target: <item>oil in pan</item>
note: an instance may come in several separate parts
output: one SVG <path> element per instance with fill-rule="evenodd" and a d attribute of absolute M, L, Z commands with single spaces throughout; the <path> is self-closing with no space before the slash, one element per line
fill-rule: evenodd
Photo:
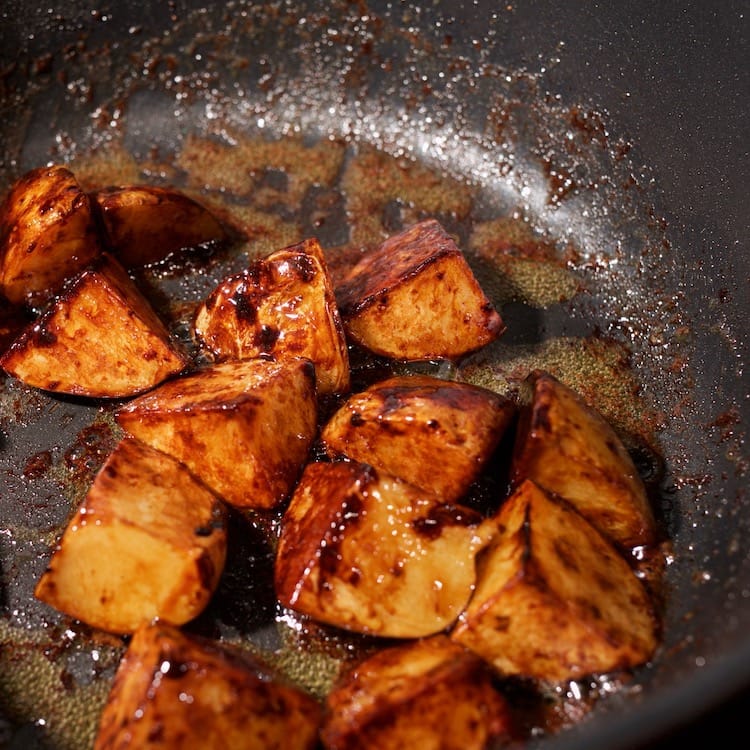
<path fill-rule="evenodd" d="M 525 376 L 534 368 L 547 369 L 575 387 L 609 419 L 637 460 L 659 514 L 662 510 L 659 432 L 668 395 L 663 374 L 679 380 L 685 326 L 663 279 L 664 226 L 654 214 L 628 156 L 628 144 L 609 133 L 602 113 L 564 105 L 544 89 L 544 72 L 555 60 L 540 61 L 537 70 L 504 70 L 486 63 L 477 66 L 454 52 L 448 33 L 425 39 L 347 4 L 321 11 L 302 7 L 232 3 L 224 10 L 183 15 L 161 39 L 135 29 L 127 47 L 89 42 L 70 48 L 60 67 L 20 92 L 15 107 L 28 115 L 27 138 L 3 165 L 3 188 L 24 170 L 48 161 L 68 164 L 85 189 L 140 183 L 176 186 L 211 209 L 237 232 L 227 248 L 203 247 L 141 270 L 136 276 L 175 335 L 190 349 L 194 308 L 223 277 L 244 268 L 249 261 L 307 237 L 319 237 L 335 282 L 361 255 L 401 229 L 426 217 L 436 217 L 457 241 L 509 329 L 495 344 L 455 364 L 398 365 L 365 359 L 354 362 L 358 383 L 386 373 L 418 370 L 476 383 L 518 399 Z M 0 697 L 8 722 L 6 736 L 64 749 L 89 748 L 125 641 L 59 616 L 34 599 L 33 590 L 55 541 L 120 434 L 112 416 L 117 404 L 47 395 L 7 378 L 2 382 L 2 529 L 0 547 L 4 594 L 0 633 Z M 190 628 L 260 654 L 313 695 L 323 697 L 344 665 L 379 646 L 377 640 L 345 634 L 279 608 L 273 592 L 272 571 L 278 516 L 233 514 L 227 570 L 209 607 Z M 575 723 L 602 694 L 628 688 L 613 676 L 556 691 L 535 702 L 523 684 L 510 687 L 518 706 L 526 706 L 529 735 Z M 62 101 L 51 118 L 35 104 L 46 86 Z"/>

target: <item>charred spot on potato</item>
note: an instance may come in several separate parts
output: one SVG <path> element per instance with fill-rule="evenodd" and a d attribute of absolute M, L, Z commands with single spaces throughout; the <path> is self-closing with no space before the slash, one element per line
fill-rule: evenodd
<path fill-rule="evenodd" d="M 255 323 L 257 319 L 257 309 L 247 288 L 243 286 L 239 286 L 236 292 L 232 295 L 230 299 L 238 318 L 249 323 Z M 211 310 L 216 306 L 216 298 L 210 296 L 207 301 L 208 309 Z"/>
<path fill-rule="evenodd" d="M 33 327 L 29 338 L 33 341 L 34 345 L 42 347 L 53 346 L 57 343 L 58 339 L 57 335 L 50 327 L 40 324 Z"/>
<path fill-rule="evenodd" d="M 282 333 L 275 326 L 265 325 L 261 325 L 257 335 L 256 344 L 259 349 L 263 351 L 270 352 L 273 348 Z M 295 347 L 296 353 L 299 353 L 300 347 Z"/>
<path fill-rule="evenodd" d="M 309 283 L 314 279 L 316 271 L 315 270 L 312 259 L 307 255 L 298 255 L 291 258 L 290 265 L 303 283 Z"/>
<path fill-rule="evenodd" d="M 415 519 L 414 527 L 417 532 L 431 539 L 439 537 L 445 528 L 451 526 L 462 526 L 466 527 L 478 525 L 482 520 L 482 515 L 465 507 L 449 504 L 441 504 L 431 508 L 426 516 Z"/>

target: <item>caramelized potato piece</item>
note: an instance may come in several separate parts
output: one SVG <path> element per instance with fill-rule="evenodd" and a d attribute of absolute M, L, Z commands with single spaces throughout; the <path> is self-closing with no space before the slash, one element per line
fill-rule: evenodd
<path fill-rule="evenodd" d="M 159 623 L 140 628 L 134 635 L 116 673 L 109 696 L 101 716 L 94 750 L 120 750 L 146 747 L 173 750 L 313 750 L 316 746 L 321 709 L 318 703 L 304 692 L 284 682 L 264 664 L 247 654 L 200 636 L 184 633 L 174 627 Z"/>
<path fill-rule="evenodd" d="M 442 504 L 438 499 L 365 464 L 347 462 L 308 464 L 283 517 L 275 570 L 276 593 L 280 603 L 318 620 L 348 630 L 390 637 L 418 637 L 437 633 L 453 623 L 468 601 L 475 581 L 475 556 L 488 540 L 488 532 L 493 531 L 475 511 L 456 505 Z"/>
<path fill-rule="evenodd" d="M 309 239 L 270 254 L 253 262 L 248 269 L 224 280 L 208 297 L 197 311 L 194 327 L 197 339 L 220 361 L 269 354 L 278 359 L 288 356 L 308 357 L 315 365 L 318 391 L 321 395 L 349 391 L 350 377 L 347 344 L 322 249 L 316 239 Z"/>
<path fill-rule="evenodd" d="M 79 273 L 36 321 L 28 325 L 0 359 L 0 367 L 27 384 L 44 390 L 81 396 L 104 398 L 130 397 L 149 389 L 186 367 L 187 359 L 176 347 L 164 325 L 146 299 L 116 261 L 103 254 L 94 266 Z"/>
<path fill-rule="evenodd" d="M 187 622 L 202 612 L 215 590 L 225 563 L 226 551 L 225 509 L 216 496 L 174 459 L 126 437 L 119 443 L 100 470 L 83 502 L 67 526 L 45 572 L 36 585 L 35 596 L 55 608 L 96 628 L 115 633 L 128 633 L 156 618 L 178 625 Z"/>
<path fill-rule="evenodd" d="M 380 247 L 364 256 L 337 288 L 336 295 L 347 335 L 355 342 L 376 354 L 399 360 L 456 359 L 489 343 L 498 337 L 505 329 L 502 319 L 480 287 L 463 254 L 437 221 L 425 220 L 384 241 Z"/>
<path fill-rule="evenodd" d="M 453 639 L 479 654 L 505 675 L 522 675 L 553 682 L 580 678 L 592 673 L 628 669 L 649 660 L 657 645 L 657 618 L 645 588 L 616 548 L 568 504 L 554 499 L 531 481 L 525 481 L 502 506 L 497 518 L 500 531 L 481 557 L 476 591 L 452 634 Z"/>
<path fill-rule="evenodd" d="M 515 409 L 512 402 L 493 392 L 473 385 L 424 376 L 398 376 L 377 383 L 348 399 L 324 426 L 321 435 L 322 446 L 331 457 L 343 456 L 368 463 L 448 501 L 459 499 L 481 472 L 511 420 Z"/>
<path fill-rule="evenodd" d="M 102 250 L 88 195 L 81 188 L 72 172 L 63 166 L 37 168 L 23 175 L 12 187 L 0 211 L 0 290 L 13 304 L 30 303 L 38 306 L 59 289 L 66 279 L 75 275 L 90 263 Z"/>
<path fill-rule="evenodd" d="M 265 357 L 216 364 L 171 381 L 123 406 L 116 414 L 117 421 L 126 431 L 144 442 L 177 458 L 226 501 L 236 507 L 272 508 L 288 496 L 301 471 L 316 433 L 317 409 L 313 366 L 308 359 L 288 359 L 278 363 Z"/>
<path fill-rule="evenodd" d="M 494 687 L 487 665 L 478 657 L 441 634 L 380 651 L 345 674 L 328 696 L 321 735 L 325 750 L 339 750 L 417 748 L 421 750 L 484 750 L 503 739 L 510 740 L 515 731 L 506 699 Z"/>
<path fill-rule="evenodd" d="M 515 444 L 511 475 L 516 486 L 528 478 L 549 491 L 565 498 L 597 528 L 622 548 L 653 544 L 656 539 L 656 524 L 644 485 L 631 458 L 613 429 L 606 420 L 574 391 L 546 372 L 534 371 L 528 376 L 533 390 L 532 404 L 523 409 Z"/>
<path fill-rule="evenodd" d="M 225 241 L 228 237 L 226 230 L 218 219 L 205 207 L 178 190 L 151 186 L 111 187 L 93 192 L 91 196 L 99 210 L 111 250 L 121 263 L 129 268 L 141 266 L 160 261 L 173 253 L 186 248 L 193 248 L 204 243 Z"/>

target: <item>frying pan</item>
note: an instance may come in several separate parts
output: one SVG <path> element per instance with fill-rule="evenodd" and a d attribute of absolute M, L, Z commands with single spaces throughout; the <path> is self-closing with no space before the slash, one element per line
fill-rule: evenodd
<path fill-rule="evenodd" d="M 583 720 L 529 743 L 545 748 L 631 748 L 654 744 L 732 698 L 739 708 L 750 685 L 750 500 L 746 492 L 748 220 L 747 99 L 747 3 L 649 3 L 636 0 L 614 4 L 535 2 L 332 3 L 323 8 L 312 2 L 206 4 L 198 2 L 37 3 L 6 0 L 0 9 L 0 181 L 4 187 L 28 168 L 101 150 L 116 139 L 143 162 L 153 153 L 174 154 L 190 133 L 218 133 L 215 124 L 274 137 L 339 138 L 354 149 L 363 143 L 473 184 L 476 193 L 468 222 L 513 215 L 583 279 L 586 292 L 553 304 L 531 305 L 526 300 L 499 298 L 508 327 L 505 345 L 511 353 L 553 338 L 605 339 L 623 346 L 645 415 L 659 415 L 646 435 L 620 422 L 647 478 L 671 548 L 664 584 L 664 641 L 653 662 L 636 671 L 631 682 L 603 697 Z M 86 734 L 116 662 L 117 644 L 54 616 L 33 599 L 32 590 L 57 532 L 109 447 L 105 408 L 32 393 L 8 379 L 3 383 L 0 491 L 0 552 L 3 659 L 0 736 L 11 747 L 75 747 Z M 244 597 L 222 624 L 225 637 L 247 634 L 273 649 L 273 604 L 263 583 L 248 584 L 240 571 L 226 590 Z M 323 223 L 301 217 L 300 230 L 319 231 L 327 248 L 347 244 L 346 216 Z M 266 557 L 260 536 L 243 540 L 238 559 Z M 465 240 L 469 229 L 447 211 L 445 218 Z M 34 686 L 46 679 L 53 697 L 40 701 Z M 66 722 L 50 707 L 56 702 L 70 711 Z M 590 689 L 607 694 L 605 679 Z"/>

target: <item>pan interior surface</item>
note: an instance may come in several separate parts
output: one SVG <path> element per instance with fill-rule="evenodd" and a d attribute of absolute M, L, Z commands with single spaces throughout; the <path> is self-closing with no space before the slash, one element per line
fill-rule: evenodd
<path fill-rule="evenodd" d="M 430 370 L 516 395 L 527 372 L 536 365 L 556 372 L 594 402 L 622 435 L 648 485 L 668 543 L 663 642 L 655 659 L 626 681 L 606 675 L 558 688 L 552 698 L 559 730 L 528 740 L 539 747 L 633 747 L 748 682 L 750 658 L 750 515 L 745 492 L 746 340 L 735 307 L 746 298 L 747 258 L 734 278 L 723 278 L 729 260 L 713 258 L 709 239 L 697 250 L 631 135 L 588 95 L 571 87 L 575 32 L 557 18 L 543 45 L 528 28 L 539 8 L 451 3 L 428 5 L 282 2 L 262 5 L 241 1 L 213 6 L 124 3 L 54 12 L 41 5 L 21 20 L 20 9 L 6 4 L 3 49 L 19 49 L 18 60 L 1 60 L 0 186 L 4 189 L 26 170 L 50 162 L 68 164 L 90 189 L 120 181 L 176 185 L 242 224 L 246 236 L 225 253 L 205 254 L 147 269 L 139 279 L 160 303 L 175 335 L 187 341 L 189 313 L 220 279 L 254 258 L 309 236 L 319 236 L 336 278 L 362 252 L 420 217 L 435 216 L 456 237 L 509 328 L 501 340 L 450 370 L 437 364 Z M 52 613 L 34 598 L 33 589 L 59 533 L 118 437 L 109 404 L 45 395 L 5 378 L 0 406 L 0 573 L 0 708 L 7 718 L 0 731 L 20 747 L 88 748 L 124 644 Z M 312 693 L 324 693 L 340 666 L 363 646 L 358 640 L 316 628 L 277 608 L 269 575 L 273 520 L 254 518 L 233 542 L 234 567 L 196 628 L 263 654 Z"/>

